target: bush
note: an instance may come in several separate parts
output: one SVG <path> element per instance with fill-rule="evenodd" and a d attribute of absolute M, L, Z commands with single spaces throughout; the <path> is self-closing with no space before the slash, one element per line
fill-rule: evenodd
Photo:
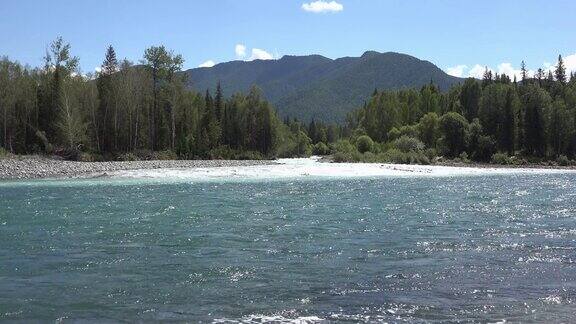
<path fill-rule="evenodd" d="M 512 164 L 512 160 L 507 154 L 503 153 L 495 153 L 494 155 L 493 153 L 491 160 L 493 164 L 507 165 Z"/>
<path fill-rule="evenodd" d="M 400 136 L 404 136 L 416 138 L 419 136 L 419 132 L 418 127 L 417 125 L 406 125 L 401 127 L 400 126 L 399 133 L 400 131 Z"/>
<path fill-rule="evenodd" d="M 338 152 L 334 154 L 333 158 L 334 162 L 360 162 L 364 161 L 365 156 L 357 151 L 352 151 L 354 152 Z"/>
<path fill-rule="evenodd" d="M 364 153 L 361 160 L 363 161 L 361 162 L 372 163 L 378 162 L 377 157 L 374 153 L 370 152 L 365 152 L 367 153 Z"/>
<path fill-rule="evenodd" d="M 153 159 L 156 160 L 176 160 L 179 158 L 178 157 L 175 152 L 174 152 L 170 150 L 167 150 L 163 151 L 153 152 Z"/>
<path fill-rule="evenodd" d="M 467 152 L 462 152 L 459 156 L 459 158 L 462 162 L 467 163 L 469 163 L 470 162 Z"/>
<path fill-rule="evenodd" d="M 234 158 L 234 159 L 241 160 L 261 160 L 265 159 L 264 155 L 259 152 L 255 151 L 240 151 Z"/>
<path fill-rule="evenodd" d="M 432 148 L 427 148 L 429 149 L 425 149 L 423 153 L 427 157 L 429 161 L 433 161 L 437 156 L 437 152 L 436 149 Z"/>
<path fill-rule="evenodd" d="M 333 155 L 333 161 L 336 162 L 340 163 L 344 162 L 348 162 L 351 160 L 351 156 L 343 152 L 338 152 Z"/>
<path fill-rule="evenodd" d="M 37 130 L 35 134 L 40 140 L 42 144 L 44 147 L 44 152 L 48 154 L 52 154 L 54 150 L 54 149 L 53 145 L 49 142 L 46 136 L 45 132 Z"/>
<path fill-rule="evenodd" d="M 8 155 L 8 151 L 2 147 L 0 145 L 0 157 L 6 157 Z"/>
<path fill-rule="evenodd" d="M 313 150 L 313 154 L 321 156 L 330 154 L 330 150 L 327 145 L 322 142 L 320 142 L 315 145 L 314 146 Z"/>
<path fill-rule="evenodd" d="M 397 139 L 401 136 L 400 130 L 395 127 L 394 127 L 387 133 L 387 137 L 389 141 L 393 141 Z"/>
<path fill-rule="evenodd" d="M 418 126 L 419 134 L 419 138 L 429 147 L 435 146 L 439 133 L 439 118 L 437 114 L 433 112 L 430 113 L 428 113 L 421 118 Z"/>
<path fill-rule="evenodd" d="M 489 136 L 482 135 L 477 138 L 477 146 L 476 151 L 474 155 L 475 159 L 481 161 L 489 161 L 493 156 L 496 150 L 496 141 Z"/>
<path fill-rule="evenodd" d="M 401 164 L 423 164 L 427 165 L 430 164 L 430 159 L 426 155 L 421 152 L 409 151 L 411 152 L 403 152 L 398 149 L 394 148 L 386 152 L 383 156 L 385 162 Z"/>
<path fill-rule="evenodd" d="M 455 112 L 449 112 L 440 117 L 440 131 L 442 135 L 444 153 L 450 157 L 456 157 L 466 148 L 468 132 L 468 121 L 462 116 Z"/>
<path fill-rule="evenodd" d="M 120 161 L 138 161 L 139 159 L 139 157 L 135 154 L 131 152 L 127 153 L 126 153 L 119 155 L 117 159 Z"/>
<path fill-rule="evenodd" d="M 312 149 L 311 140 L 303 131 L 299 131 L 295 134 L 290 134 L 283 140 L 279 143 L 277 151 L 277 156 L 282 158 L 301 157 L 308 157 L 312 153 Z"/>
<path fill-rule="evenodd" d="M 424 149 L 424 145 L 421 141 L 416 138 L 403 135 L 394 142 L 394 147 L 399 150 L 405 153 L 407 153 L 411 151 L 418 152 L 423 150 Z"/>
<path fill-rule="evenodd" d="M 55 155 L 60 157 L 65 160 L 72 161 L 79 161 L 80 159 L 81 152 L 78 148 L 74 147 L 67 147 L 63 148 L 59 148 L 54 151 Z"/>
<path fill-rule="evenodd" d="M 561 155 L 557 158 L 556 162 L 561 166 L 568 166 L 570 163 L 570 161 L 567 156 L 563 155 Z"/>
<path fill-rule="evenodd" d="M 358 138 L 356 144 L 357 150 L 361 153 L 369 152 L 373 149 L 374 143 L 372 139 L 368 136 L 367 135 L 363 135 L 359 137 Z"/>
<path fill-rule="evenodd" d="M 339 140 L 339 141 L 333 144 L 332 146 L 332 150 L 336 152 L 349 153 L 356 151 L 356 148 L 347 140 Z"/>
<path fill-rule="evenodd" d="M 102 161 L 103 159 L 101 155 L 91 153 L 83 152 L 79 154 L 79 158 L 78 160 L 82 162 L 93 162 Z"/>

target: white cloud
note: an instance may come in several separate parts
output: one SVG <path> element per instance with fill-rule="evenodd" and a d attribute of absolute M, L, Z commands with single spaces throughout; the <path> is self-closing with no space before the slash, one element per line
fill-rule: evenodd
<path fill-rule="evenodd" d="M 274 56 L 264 50 L 256 48 L 254 48 L 252 49 L 252 53 L 250 59 L 251 60 L 270 60 L 274 59 Z"/>
<path fill-rule="evenodd" d="M 469 69 L 467 65 L 458 65 L 446 68 L 446 73 L 453 76 L 460 77 L 471 77 L 481 79 L 483 77 L 486 67 L 478 64 Z M 515 76 L 517 80 L 521 80 L 521 68 L 516 68 L 510 63 L 501 63 L 497 65 L 496 69 L 489 67 L 487 68 L 493 73 L 504 74 L 508 76 L 513 80 Z M 569 77 L 572 72 L 576 72 L 576 53 L 571 55 L 563 56 L 564 65 L 565 65 L 567 77 Z M 550 72 L 554 73 L 557 63 L 544 62 L 541 67 L 546 74 Z M 536 74 L 535 70 L 528 69 L 527 72 L 528 77 L 532 77 Z"/>
<path fill-rule="evenodd" d="M 512 65 L 511 63 L 502 63 L 498 65 L 498 74 L 502 75 L 503 73 L 513 80 L 515 76 L 517 80 L 521 80 L 521 70 L 519 69 L 515 69 Z"/>
<path fill-rule="evenodd" d="M 447 74 L 457 77 L 462 77 L 464 73 L 464 72 L 468 67 L 465 65 L 458 65 L 456 66 L 447 68 L 446 70 Z"/>
<path fill-rule="evenodd" d="M 198 67 L 203 68 L 209 68 L 214 66 L 215 64 L 216 63 L 212 60 L 209 60 L 199 65 Z"/>
<path fill-rule="evenodd" d="M 566 74 L 569 79 L 571 73 L 576 71 L 576 54 L 571 54 L 573 55 L 564 56 L 562 57 L 566 71 Z M 544 62 L 543 67 L 543 69 L 547 74 L 550 70 L 550 72 L 554 73 L 557 66 L 557 60 L 556 63 L 552 64 L 548 62 Z"/>
<path fill-rule="evenodd" d="M 302 4 L 302 8 L 304 11 L 316 13 L 333 12 L 339 12 L 343 10 L 344 9 L 343 5 L 335 1 L 331 1 L 329 2 L 320 0 L 312 2 Z"/>
<path fill-rule="evenodd" d="M 94 69 L 96 73 L 100 73 L 102 69 L 102 68 L 98 66 L 99 67 L 95 67 L 95 69 Z"/>
<path fill-rule="evenodd" d="M 487 67 L 476 64 L 468 71 L 468 77 L 478 78 L 482 78 Z"/>
<path fill-rule="evenodd" d="M 459 65 L 452 67 L 447 68 L 446 71 L 447 74 L 458 77 L 470 77 L 482 79 L 487 68 L 494 74 L 497 73 L 501 75 L 506 74 L 513 80 L 515 75 L 518 81 L 521 79 L 521 70 L 513 67 L 511 63 L 502 63 L 497 66 L 497 69 L 495 69 L 477 64 L 470 69 L 465 65 Z M 533 76 L 535 73 L 531 70 L 527 71 L 528 76 Z"/>
<path fill-rule="evenodd" d="M 567 75 L 570 76 L 570 73 L 575 72 L 576 72 L 576 52 L 575 54 L 569 55 L 565 57 L 563 57 L 563 60 L 567 71 Z"/>
<path fill-rule="evenodd" d="M 246 57 L 246 46 L 242 44 L 237 44 L 235 47 L 235 53 L 237 58 L 242 58 Z"/>

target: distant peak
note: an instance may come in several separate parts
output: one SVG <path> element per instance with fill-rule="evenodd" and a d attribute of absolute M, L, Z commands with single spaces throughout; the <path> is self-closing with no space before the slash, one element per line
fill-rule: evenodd
<path fill-rule="evenodd" d="M 329 59 L 321 55 L 317 54 L 312 54 L 310 55 L 284 55 L 280 60 L 300 59 L 303 58 L 312 58 L 327 59 Z"/>
<path fill-rule="evenodd" d="M 366 51 L 361 57 L 365 58 L 367 57 L 371 57 L 380 55 L 382 54 L 376 51 Z"/>

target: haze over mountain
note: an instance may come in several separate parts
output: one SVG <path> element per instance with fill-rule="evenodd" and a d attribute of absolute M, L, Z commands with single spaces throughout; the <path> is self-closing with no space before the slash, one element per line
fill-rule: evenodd
<path fill-rule="evenodd" d="M 213 93 L 217 84 L 220 80 L 224 94 L 228 96 L 238 92 L 247 92 L 252 85 L 256 85 L 263 90 L 264 95 L 277 109 L 282 117 L 289 116 L 308 121 L 313 119 L 331 122 L 340 122 L 344 120 L 348 112 L 362 105 L 375 89 L 397 89 L 423 86 L 432 80 L 442 91 L 463 80 L 449 75 L 432 63 L 408 55 L 391 52 L 383 53 L 368 51 L 360 57 L 346 57 L 333 60 L 319 55 L 301 56 L 285 56 L 278 60 L 235 61 L 219 64 L 209 68 L 195 68 L 184 72 L 187 76 L 188 87 L 202 92 L 209 88 Z"/>

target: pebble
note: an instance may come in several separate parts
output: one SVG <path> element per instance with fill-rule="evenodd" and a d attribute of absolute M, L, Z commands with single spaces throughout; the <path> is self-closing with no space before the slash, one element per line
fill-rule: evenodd
<path fill-rule="evenodd" d="M 47 157 L 33 156 L 19 156 L 8 158 L 0 159 L 0 179 L 28 179 L 51 178 L 68 178 L 97 176 L 107 172 L 123 170 L 154 169 L 172 169 L 246 166 L 275 164 L 275 161 L 267 160 L 173 160 L 151 161 L 124 161 L 102 162 L 88 162 L 66 161 L 51 159 Z"/>

